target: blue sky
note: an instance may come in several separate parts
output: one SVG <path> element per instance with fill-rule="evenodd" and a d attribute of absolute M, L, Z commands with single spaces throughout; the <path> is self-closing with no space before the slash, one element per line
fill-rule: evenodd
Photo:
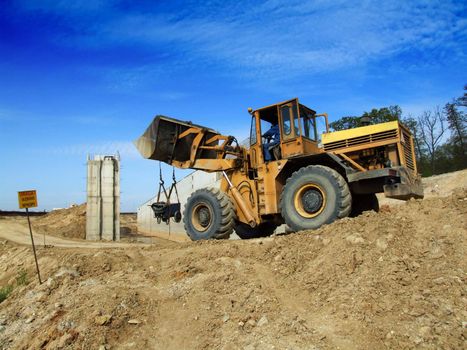
<path fill-rule="evenodd" d="M 294 1 L 104 1 L 27 0 L 21 1 L 1 1 L 0 9 L 0 209 L 17 209 L 17 190 L 38 189 L 40 210 L 85 202 L 86 154 L 121 153 L 122 209 L 131 212 L 157 191 L 157 163 L 140 158 L 131 142 L 142 133 L 156 113 L 194 121 L 240 138 L 247 137 L 249 126 L 248 106 L 255 108 L 297 96 L 305 104 L 321 112 L 328 112 L 332 120 L 347 115 L 357 115 L 372 108 L 399 104 L 405 114 L 415 115 L 460 96 L 467 81 L 467 21 L 465 1 Z M 185 173 L 177 172 L 179 179 Z"/>

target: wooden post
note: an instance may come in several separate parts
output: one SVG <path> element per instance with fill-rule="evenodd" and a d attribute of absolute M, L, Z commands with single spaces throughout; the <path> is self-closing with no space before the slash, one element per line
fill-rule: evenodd
<path fill-rule="evenodd" d="M 40 284 L 42 284 L 39 268 L 36 252 L 35 247 L 32 231 L 29 214 L 28 208 L 26 208 L 26 211 L 29 228 L 32 245 L 34 255 L 35 263 L 39 281 Z M 45 245 L 45 240 L 44 242 L 44 247 Z"/>

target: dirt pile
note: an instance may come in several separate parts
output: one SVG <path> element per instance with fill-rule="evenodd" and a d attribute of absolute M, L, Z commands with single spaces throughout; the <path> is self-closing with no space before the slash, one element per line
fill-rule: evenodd
<path fill-rule="evenodd" d="M 36 232 L 50 234 L 55 236 L 76 239 L 85 239 L 86 235 L 86 203 L 80 205 L 71 207 L 66 209 L 62 209 L 54 210 L 46 214 L 33 220 L 33 228 Z M 133 234 L 137 232 L 136 214 L 132 213 L 122 213 L 120 217 L 120 226 L 122 236 Z"/>
<path fill-rule="evenodd" d="M 86 203 L 79 205 L 70 207 L 70 208 L 54 210 L 43 216 L 39 217 L 33 221 L 33 229 L 40 233 L 45 233 L 70 238 L 85 239 L 86 233 Z"/>
<path fill-rule="evenodd" d="M 33 224 L 33 229 L 40 233 L 44 233 L 62 237 L 77 239 L 85 239 L 86 233 L 86 203 L 66 209 L 55 210 L 43 216 L 34 219 Z M 424 189 L 426 198 L 430 198 L 450 195 L 455 188 L 463 187 L 467 187 L 467 170 L 454 172 L 431 177 L 427 178 L 423 178 Z M 137 229 L 136 214 L 132 213 L 122 213 L 120 217 L 120 230 L 122 238 L 126 241 L 137 240 Z M 388 199 L 379 193 L 378 197 L 381 208 L 385 211 L 387 206 L 400 205 L 404 205 L 403 201 Z"/>
<path fill-rule="evenodd" d="M 467 188 L 467 169 L 459 171 L 428 177 L 423 179 L 424 189 L 426 198 L 436 197 L 440 196 L 442 197 L 450 195 L 455 189 L 460 188 Z"/>
<path fill-rule="evenodd" d="M 39 249 L 40 262 L 46 282 L 40 287 L 34 278 L 34 266 L 29 248 L 0 244 L 1 283 L 14 283 L 18 271 L 25 269 L 30 277 L 25 285 L 17 286 L 0 307 L 0 348 L 101 348 L 112 349 L 140 348 L 189 349 L 302 349 L 463 348 L 467 335 L 466 269 L 467 191 L 460 188 L 449 197 L 414 200 L 380 213 L 368 212 L 357 218 L 341 220 L 315 231 L 248 241 L 217 241 L 184 243 L 165 247 L 131 248 L 96 251 L 87 250 Z"/>
<path fill-rule="evenodd" d="M 136 213 L 121 213 L 120 218 L 120 232 L 121 236 L 136 234 L 137 232 L 137 217 Z"/>
<path fill-rule="evenodd" d="M 467 188 L 467 169 L 464 170 L 423 178 L 422 179 L 424 190 L 424 194 L 425 198 L 441 197 L 445 197 L 451 195 L 455 189 L 460 188 Z M 403 205 L 404 201 L 397 200 L 393 199 L 385 198 L 383 194 L 377 194 L 380 206 L 383 207 L 387 205 L 391 206 L 396 205 Z"/>

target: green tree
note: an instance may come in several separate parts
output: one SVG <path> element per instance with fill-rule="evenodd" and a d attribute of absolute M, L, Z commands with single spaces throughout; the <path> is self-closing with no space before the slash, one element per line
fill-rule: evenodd
<path fill-rule="evenodd" d="M 369 112 L 364 112 L 362 117 L 370 117 L 372 124 L 380 123 L 397 120 L 401 119 L 402 115 L 402 109 L 397 105 L 393 106 L 385 107 L 378 109 L 373 109 Z"/>
<path fill-rule="evenodd" d="M 346 116 L 341 118 L 336 121 L 330 123 L 330 128 L 331 128 L 335 131 L 337 131 L 349 129 L 357 127 L 360 125 L 360 120 L 359 122 L 360 117 L 352 116 Z"/>
<path fill-rule="evenodd" d="M 466 152 L 465 146 L 467 131 L 467 119 L 465 114 L 457 109 L 455 103 L 447 103 L 444 108 L 444 112 L 445 112 L 448 123 L 449 128 L 451 131 L 451 141 L 458 150 L 459 153 L 463 156 Z"/>
<path fill-rule="evenodd" d="M 467 92 L 464 92 L 463 96 L 456 99 L 451 103 L 447 103 L 444 108 L 444 111 L 448 122 L 448 126 L 451 133 L 450 137 L 447 143 L 448 147 L 446 148 L 450 156 L 450 160 L 454 170 L 459 170 L 467 167 L 467 116 L 465 112 L 459 109 L 465 109 L 467 106 Z M 467 85 L 464 86 L 464 91 L 467 91 Z"/>
<path fill-rule="evenodd" d="M 456 99 L 456 102 L 457 106 L 463 107 L 467 107 L 467 84 L 465 85 L 464 86 L 464 92 L 463 96 L 460 97 Z"/>
<path fill-rule="evenodd" d="M 402 115 L 402 111 L 400 107 L 396 105 L 393 106 L 385 107 L 377 109 L 373 109 L 369 112 L 365 112 L 360 116 L 346 116 L 341 118 L 329 124 L 331 128 L 336 131 L 349 129 L 357 127 L 362 126 L 361 121 L 362 118 L 365 117 L 369 118 L 372 124 L 381 123 L 400 119 Z"/>

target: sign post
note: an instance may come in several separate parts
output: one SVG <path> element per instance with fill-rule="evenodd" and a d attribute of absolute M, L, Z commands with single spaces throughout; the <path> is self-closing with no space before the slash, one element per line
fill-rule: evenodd
<path fill-rule="evenodd" d="M 35 263 L 39 281 L 40 284 L 42 284 L 36 252 L 35 247 L 30 220 L 29 213 L 28 209 L 32 207 L 37 207 L 37 196 L 35 190 L 30 190 L 28 191 L 22 191 L 18 192 L 18 200 L 20 209 L 25 209 L 26 211 L 29 228 L 32 245 L 34 255 Z"/>

